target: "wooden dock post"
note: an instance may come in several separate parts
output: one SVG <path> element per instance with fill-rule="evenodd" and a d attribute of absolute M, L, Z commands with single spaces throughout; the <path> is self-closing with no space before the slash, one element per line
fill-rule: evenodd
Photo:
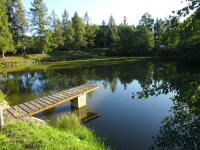
<path fill-rule="evenodd" d="M 4 125 L 4 121 L 3 112 L 3 108 L 4 107 L 0 106 L 0 127 L 2 128 Z"/>
<path fill-rule="evenodd" d="M 84 93 L 80 96 L 76 98 L 78 99 L 72 101 L 72 106 L 76 108 L 81 108 L 87 105 L 86 102 L 86 93 Z"/>

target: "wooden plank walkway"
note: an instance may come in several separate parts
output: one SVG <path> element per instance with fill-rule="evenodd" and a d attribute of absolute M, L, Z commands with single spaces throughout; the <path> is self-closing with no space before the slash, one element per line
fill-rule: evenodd
<path fill-rule="evenodd" d="M 11 119 L 17 119 L 22 117 L 31 116 L 32 116 L 39 113 L 54 107 L 58 105 L 62 104 L 69 101 L 81 96 L 84 93 L 89 93 L 97 89 L 99 87 L 96 85 L 90 84 L 87 84 L 83 85 L 76 87 L 60 92 L 47 96 L 40 98 L 14 106 L 10 108 L 6 109 L 3 110 L 3 113 L 4 117 L 7 117 Z"/>

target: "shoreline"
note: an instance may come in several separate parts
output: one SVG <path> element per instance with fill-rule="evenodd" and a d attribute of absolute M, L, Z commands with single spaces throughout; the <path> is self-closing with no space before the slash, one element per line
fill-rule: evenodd
<path fill-rule="evenodd" d="M 29 71 L 38 71 L 56 69 L 66 69 L 79 68 L 96 66 L 113 65 L 125 63 L 128 63 L 142 60 L 151 59 L 151 57 L 119 57 L 113 58 L 113 57 L 111 58 L 107 58 L 93 59 L 75 60 L 62 61 L 50 62 L 43 62 L 36 64 L 29 64 L 23 65 L 25 64 L 19 65 L 14 66 L 6 67 L 6 64 L 5 67 L 0 66 L 0 73 L 19 72 L 24 70 Z M 0 63 L 6 63 L 1 60 Z M 17 64 L 21 63 L 19 62 L 15 63 Z"/>

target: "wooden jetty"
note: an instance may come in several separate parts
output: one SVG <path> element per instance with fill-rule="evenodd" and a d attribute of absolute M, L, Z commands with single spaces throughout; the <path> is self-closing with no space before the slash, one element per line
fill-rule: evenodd
<path fill-rule="evenodd" d="M 99 87 L 96 85 L 90 84 L 87 84 L 83 85 L 73 88 L 47 96 L 30 101 L 26 102 L 22 104 L 17 105 L 10 108 L 6 109 L 3 110 L 3 116 L 6 118 L 12 119 L 16 119 L 29 116 L 32 116 L 39 113 L 69 101 L 71 101 L 73 106 L 79 108 L 86 106 L 86 94 L 96 90 Z"/>

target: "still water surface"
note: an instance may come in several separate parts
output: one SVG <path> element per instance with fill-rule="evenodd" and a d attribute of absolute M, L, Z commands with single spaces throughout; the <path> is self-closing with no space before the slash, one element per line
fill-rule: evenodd
<path fill-rule="evenodd" d="M 117 150 L 125 150 L 166 149 L 198 149 L 200 145 L 200 140 L 197 138 L 200 136 L 199 101 L 190 100 L 192 96 L 200 97 L 197 91 L 200 84 L 200 69 L 198 65 L 184 64 L 180 64 L 169 62 L 154 62 L 150 61 L 142 61 L 126 64 L 107 66 L 84 68 L 65 70 L 51 70 L 43 72 L 29 72 L 9 73 L 0 75 L 1 88 L 7 95 L 7 99 L 11 105 L 14 105 L 56 92 L 87 83 L 99 84 L 99 89 L 87 96 L 87 106 L 79 110 L 72 109 L 70 102 L 59 106 L 55 108 L 39 114 L 35 116 L 47 120 L 54 120 L 58 116 L 64 113 L 70 113 L 75 111 L 80 118 L 84 118 L 94 113 L 99 113 L 101 116 L 84 124 L 93 130 L 104 140 L 106 144 Z"/>

